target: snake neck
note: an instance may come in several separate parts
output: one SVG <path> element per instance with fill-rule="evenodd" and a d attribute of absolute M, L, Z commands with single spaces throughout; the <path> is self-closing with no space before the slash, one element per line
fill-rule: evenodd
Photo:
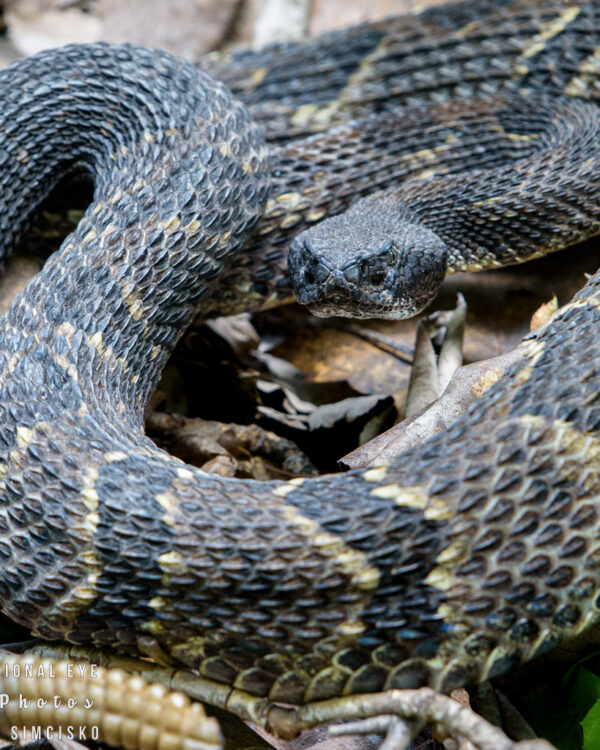
<path fill-rule="evenodd" d="M 62 378 L 77 372 L 77 388 L 86 393 L 95 386 L 120 402 L 125 395 L 125 409 L 140 420 L 143 406 L 173 346 L 209 292 L 212 284 L 261 212 L 268 187 L 259 130 L 251 125 L 243 106 L 233 101 L 227 90 L 191 65 L 166 54 L 129 46 L 115 47 L 100 44 L 47 52 L 14 65 L 0 75 L 0 95 L 5 104 L 1 122 L 3 222 L 16 228 L 5 234 L 5 253 L 41 199 L 67 170 L 83 164 L 95 180 L 94 200 L 77 228 L 16 301 L 6 317 L 3 367 L 10 371 L 12 358 L 39 362 L 47 355 Z M 51 389 L 50 377 L 39 377 Z"/>

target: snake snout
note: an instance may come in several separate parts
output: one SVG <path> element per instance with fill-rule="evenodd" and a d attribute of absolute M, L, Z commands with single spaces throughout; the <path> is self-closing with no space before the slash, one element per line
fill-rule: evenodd
<path fill-rule="evenodd" d="M 371 317 L 401 319 L 417 314 L 433 299 L 445 275 L 448 251 L 443 240 L 420 222 L 419 218 L 411 215 L 409 209 L 391 194 L 376 194 L 356 202 L 343 213 L 334 216 L 306 230 L 292 242 L 288 259 L 289 277 L 299 302 L 309 307 L 312 313 L 320 316 Z"/>

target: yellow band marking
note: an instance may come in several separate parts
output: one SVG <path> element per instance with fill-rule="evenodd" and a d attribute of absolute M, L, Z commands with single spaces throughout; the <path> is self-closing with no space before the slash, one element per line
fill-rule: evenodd
<path fill-rule="evenodd" d="M 94 486 L 99 476 L 98 469 L 93 466 L 87 469 L 85 477 L 85 482 L 84 487 L 80 492 L 85 507 L 91 512 L 95 512 L 98 506 L 99 500 L 98 494 Z"/>
<path fill-rule="evenodd" d="M 506 133 L 507 139 L 517 142 L 523 142 L 527 143 L 533 140 L 539 139 L 539 134 L 535 133 L 530 134 L 526 134 Z"/>
<path fill-rule="evenodd" d="M 157 561 L 162 570 L 166 573 L 171 574 L 181 572 L 185 572 L 186 566 L 183 557 L 176 551 L 175 550 L 162 554 L 158 557 Z"/>
<path fill-rule="evenodd" d="M 175 516 L 175 512 L 179 506 L 178 498 L 170 491 L 167 491 L 156 495 L 155 499 L 165 511 L 165 513 L 161 520 L 169 526 L 174 527 L 176 519 Z"/>
<path fill-rule="evenodd" d="M 529 363 L 532 367 L 536 364 L 543 354 L 546 346 L 545 341 L 538 338 L 535 338 L 524 345 L 524 355 L 529 361 Z"/>
<path fill-rule="evenodd" d="M 80 493 L 83 500 L 84 504 L 88 509 L 93 510 L 98 506 L 99 499 L 97 491 L 92 487 L 86 487 Z"/>
<path fill-rule="evenodd" d="M 473 31 L 477 29 L 479 25 L 479 21 L 473 20 L 462 27 L 462 28 L 455 32 L 454 37 L 460 39 L 461 39 L 467 36 Z"/>
<path fill-rule="evenodd" d="M 279 497 L 283 498 L 290 493 L 296 489 L 293 485 L 287 483 L 273 489 L 273 493 Z"/>
<path fill-rule="evenodd" d="M 540 416 L 524 414 L 518 419 L 521 423 L 531 428 L 546 431 L 546 437 L 544 445 L 557 460 L 557 471 L 560 478 L 575 482 L 577 487 L 582 488 L 586 491 L 593 491 L 600 486 L 600 439 L 591 433 L 582 433 L 571 424 L 559 419 L 555 419 L 550 422 Z"/>
<path fill-rule="evenodd" d="M 177 470 L 177 474 L 180 479 L 187 480 L 193 480 L 195 476 L 193 472 L 189 469 L 184 467 L 179 467 Z"/>
<path fill-rule="evenodd" d="M 384 480 L 387 474 L 388 468 L 384 465 L 372 469 L 368 469 L 362 476 L 363 479 L 368 482 L 380 482 Z"/>
<path fill-rule="evenodd" d="M 453 514 L 452 508 L 441 498 L 432 498 L 424 487 L 420 486 L 405 487 L 398 484 L 391 484 L 373 489 L 370 494 L 378 497 L 394 500 L 399 507 L 422 509 L 424 518 L 431 521 L 440 521 L 449 520 Z"/>
<path fill-rule="evenodd" d="M 295 225 L 302 220 L 302 215 L 297 213 L 292 213 L 286 215 L 280 222 L 280 226 L 282 229 L 286 229 Z"/>
<path fill-rule="evenodd" d="M 49 615 L 57 615 L 61 618 L 66 617 L 69 621 L 73 621 L 97 598 L 97 580 L 103 568 L 102 560 L 93 547 L 93 542 L 99 523 L 99 516 L 97 512 L 98 496 L 93 484 L 98 477 L 98 471 L 96 467 L 89 467 L 86 473 L 84 486 L 80 493 L 83 506 L 88 512 L 84 515 L 77 518 L 72 525 L 73 530 L 85 539 L 85 547 L 78 553 L 78 559 L 83 563 L 84 573 L 79 584 L 56 601 Z"/>
<path fill-rule="evenodd" d="M 138 178 L 133 184 L 129 186 L 128 191 L 129 195 L 133 195 L 138 192 L 141 191 L 144 186 L 144 182 L 142 179 Z"/>
<path fill-rule="evenodd" d="M 324 209 L 315 209 L 306 214 L 306 220 L 310 222 L 314 222 L 318 221 L 327 215 L 327 211 Z"/>
<path fill-rule="evenodd" d="M 534 36 L 531 45 L 521 54 L 525 58 L 530 58 L 534 56 L 544 49 L 546 41 L 554 37 L 565 29 L 567 25 L 573 21 L 580 14 L 580 8 L 572 6 L 562 11 L 557 18 L 542 25 L 539 33 Z"/>
<path fill-rule="evenodd" d="M 119 229 L 116 225 L 110 224 L 103 231 L 101 235 L 101 237 L 105 237 L 113 233 Z"/>
<path fill-rule="evenodd" d="M 433 498 L 428 503 L 424 510 L 424 516 L 427 521 L 444 521 L 449 520 L 454 516 L 454 508 L 442 498 Z"/>
<path fill-rule="evenodd" d="M 425 579 L 424 582 L 428 585 L 442 591 L 447 591 L 455 585 L 456 581 L 451 571 L 447 570 L 442 567 L 437 567 L 432 569 L 432 570 Z"/>
<path fill-rule="evenodd" d="M 122 451 L 114 451 L 110 452 L 104 453 L 104 457 L 107 462 L 113 462 L 120 461 L 124 460 L 128 458 L 128 454 Z"/>
<path fill-rule="evenodd" d="M 137 297 L 134 291 L 135 287 L 131 282 L 126 282 L 122 289 L 122 298 L 128 306 L 131 317 L 136 321 L 140 320 L 143 314 L 143 303 L 141 299 Z"/>
<path fill-rule="evenodd" d="M 109 205 L 113 205 L 117 202 L 122 198 L 124 194 L 122 190 L 118 187 L 115 192 L 112 194 L 108 200 Z"/>
<path fill-rule="evenodd" d="M 436 562 L 441 565 L 455 565 L 460 564 L 468 558 L 469 554 L 469 546 L 465 540 L 457 540 L 441 551 L 436 558 Z"/>
<path fill-rule="evenodd" d="M 408 487 L 395 483 L 378 487 L 372 490 L 370 494 L 376 497 L 388 499 L 393 499 L 398 506 L 420 509 L 424 509 L 428 503 L 429 496 L 425 489 L 420 486 L 410 486 Z"/>
<path fill-rule="evenodd" d="M 297 192 L 290 192 L 281 194 L 274 199 L 278 204 L 287 209 L 295 208 L 301 200 L 301 195 Z"/>
<path fill-rule="evenodd" d="M 179 228 L 180 224 L 180 219 L 178 215 L 174 215 L 171 217 L 161 222 L 159 226 L 165 231 L 169 232 L 174 231 Z"/>
<path fill-rule="evenodd" d="M 596 78 L 600 71 L 600 46 L 594 49 L 593 53 L 583 60 L 578 67 L 578 71 L 570 80 L 565 87 L 565 94 L 572 96 L 579 96 L 586 95 L 591 77 Z"/>
<path fill-rule="evenodd" d="M 332 561 L 339 566 L 342 572 L 350 577 L 351 584 L 362 591 L 372 591 L 379 585 L 380 575 L 377 569 L 369 565 L 366 555 L 347 546 L 341 538 L 320 529 L 318 523 L 314 520 L 304 516 L 294 506 L 280 506 L 278 509 L 282 514 L 286 521 L 298 529 L 302 536 L 306 538 L 308 545 L 317 551 L 319 555 Z"/>
<path fill-rule="evenodd" d="M 219 150 L 222 156 L 227 157 L 231 157 L 232 155 L 231 147 L 230 146 L 227 142 L 224 142 L 219 145 Z"/>
<path fill-rule="evenodd" d="M 339 625 L 336 629 L 340 634 L 348 636 L 358 636 L 365 632 L 366 626 L 362 622 L 358 621 L 348 621 Z"/>
<path fill-rule="evenodd" d="M 444 175 L 449 173 L 450 169 L 441 169 L 437 167 L 433 167 L 423 170 L 413 175 L 413 179 L 423 179 L 421 180 L 429 179 L 433 177 Z"/>
<path fill-rule="evenodd" d="M 89 346 L 97 349 L 101 354 L 103 350 L 102 332 L 98 331 L 88 337 L 88 342 Z"/>
<path fill-rule="evenodd" d="M 62 336 L 70 339 L 75 332 L 75 329 L 73 325 L 67 321 L 65 321 L 59 325 L 56 330 L 56 336 Z"/>
<path fill-rule="evenodd" d="M 273 490 L 273 493 L 279 497 L 284 497 L 291 492 L 298 488 L 305 481 L 305 477 L 297 477 L 278 487 Z"/>
<path fill-rule="evenodd" d="M 53 354 L 52 357 L 55 363 L 68 374 L 71 378 L 76 384 L 78 381 L 78 373 L 75 365 L 62 355 L 57 354 Z"/>
<path fill-rule="evenodd" d="M 16 441 L 19 448 L 24 449 L 32 442 L 34 435 L 33 430 L 23 426 L 18 426 L 16 430 Z"/>
<path fill-rule="evenodd" d="M 504 200 L 506 196 L 502 195 L 500 196 L 494 196 L 480 201 L 476 201 L 471 204 L 475 207 L 481 207 L 485 206 L 494 205 Z"/>
<path fill-rule="evenodd" d="M 184 229 L 186 233 L 191 234 L 195 233 L 199 230 L 201 226 L 201 222 L 196 219 L 191 220 L 188 225 L 186 225 Z"/>
<path fill-rule="evenodd" d="M 251 81 L 252 86 L 258 86 L 264 79 L 268 73 L 269 69 L 267 67 L 263 67 L 255 70 L 252 74 L 250 78 L 250 83 Z"/>

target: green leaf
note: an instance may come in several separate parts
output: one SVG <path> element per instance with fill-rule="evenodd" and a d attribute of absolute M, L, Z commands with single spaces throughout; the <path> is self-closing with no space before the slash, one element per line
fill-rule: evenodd
<path fill-rule="evenodd" d="M 597 700 L 595 704 L 590 709 L 582 720 L 581 724 L 583 732 L 583 750 L 600 750 L 600 700 Z"/>
<path fill-rule="evenodd" d="M 575 673 L 572 685 L 569 692 L 569 705 L 580 717 L 584 717 L 596 703 L 600 698 L 600 677 L 583 667 L 579 667 Z"/>
<path fill-rule="evenodd" d="M 570 667 L 562 677 L 556 676 L 548 680 L 546 684 L 527 699 L 527 707 L 524 715 L 538 735 L 548 740 L 559 750 L 600 750 L 600 676 L 591 671 L 598 667 L 598 650 L 589 654 Z"/>
<path fill-rule="evenodd" d="M 584 714 L 578 714 L 570 704 L 567 693 L 562 691 L 559 682 L 554 682 L 537 692 L 534 698 L 529 698 L 525 716 L 538 736 L 545 738 L 560 750 L 582 750 L 583 746 L 582 729 L 580 722 Z"/>

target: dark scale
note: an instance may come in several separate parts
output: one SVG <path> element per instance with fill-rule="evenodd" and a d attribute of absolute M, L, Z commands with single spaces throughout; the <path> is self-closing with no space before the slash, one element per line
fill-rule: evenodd
<path fill-rule="evenodd" d="M 561 248 L 599 230 L 598 114 L 595 104 L 554 95 L 555 80 L 572 82 L 581 54 L 562 57 L 576 33 L 583 49 L 592 44 L 598 3 L 514 1 L 503 5 L 476 1 L 296 45 L 211 63 L 273 128 L 293 126 L 303 133 L 336 124 L 336 129 L 268 150 L 243 105 L 196 67 L 162 53 L 126 46 L 92 45 L 41 53 L 0 73 L 0 150 L 3 252 L 14 244 L 33 209 L 66 172 L 84 168 L 94 177 L 94 199 L 78 227 L 14 303 L 0 324 L 0 589 L 3 612 L 41 636 L 160 658 L 196 669 L 208 679 L 283 702 L 304 703 L 351 693 L 430 685 L 445 690 L 507 670 L 600 619 L 597 601 L 598 393 L 600 275 L 593 276 L 574 302 L 523 347 L 523 359 L 455 424 L 386 466 L 296 482 L 261 483 L 212 477 L 172 459 L 142 434 L 143 408 L 175 343 L 197 312 L 262 306 L 290 293 L 281 275 L 286 249 L 295 236 L 292 270 L 300 297 L 318 277 L 329 283 L 330 298 L 317 298 L 322 310 L 400 316 L 424 305 L 446 271 L 516 261 Z M 328 121 L 301 114 L 292 60 L 310 60 L 315 104 L 333 104 Z M 523 100 L 516 94 L 526 75 L 543 89 Z M 288 99 L 270 100 L 292 77 Z M 387 101 L 412 105 L 399 113 L 387 112 Z M 557 73 L 546 85 L 540 75 L 553 62 Z M 475 93 L 493 95 L 482 103 L 469 98 Z M 342 258 L 339 239 L 355 254 Z M 557 383 L 556 362 L 569 377 Z M 420 253 L 403 265 L 410 247 Z"/>

